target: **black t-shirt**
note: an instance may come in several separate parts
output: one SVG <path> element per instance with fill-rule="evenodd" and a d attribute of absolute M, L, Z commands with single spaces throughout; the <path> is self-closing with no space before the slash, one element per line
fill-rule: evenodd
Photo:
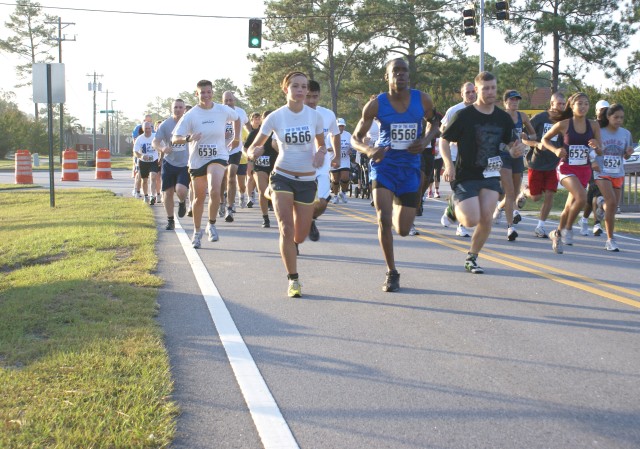
<path fill-rule="evenodd" d="M 273 166 L 278 155 L 278 152 L 273 148 L 272 143 L 272 135 L 270 135 L 267 140 L 263 146 L 264 149 L 263 156 L 269 156 L 270 160 L 270 165 Z M 256 129 L 253 129 L 248 135 L 244 145 L 245 150 L 248 150 L 251 145 L 259 133 L 260 128 Z"/>
<path fill-rule="evenodd" d="M 451 142 L 457 142 L 458 148 L 458 155 L 456 161 L 456 181 L 485 179 L 483 173 L 487 165 L 488 158 L 500 156 L 502 144 L 509 144 L 513 139 L 513 130 L 515 126 L 509 114 L 496 107 L 491 114 L 483 114 L 472 105 L 459 111 L 448 125 L 442 136 L 445 139 Z"/>
<path fill-rule="evenodd" d="M 547 150 L 548 149 L 540 150 L 534 147 L 533 151 L 529 151 L 526 158 L 527 162 L 529 168 L 541 171 L 550 171 L 555 170 L 559 162 L 559 158 L 552 152 Z M 531 124 L 536 132 L 537 140 L 541 141 L 543 136 L 550 130 L 553 125 L 547 110 L 538 114 L 531 119 Z M 552 143 L 557 147 L 563 146 L 563 139 L 562 135 L 558 135 Z"/>

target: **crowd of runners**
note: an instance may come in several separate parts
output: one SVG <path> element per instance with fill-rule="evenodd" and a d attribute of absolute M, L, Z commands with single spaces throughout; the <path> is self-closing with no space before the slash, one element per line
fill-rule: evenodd
<path fill-rule="evenodd" d="M 179 217 L 193 217 L 192 247 L 200 249 L 205 232 L 209 242 L 218 242 L 217 218 L 233 223 L 236 208 L 260 208 L 263 229 L 271 226 L 269 211 L 274 213 L 279 227 L 279 249 L 288 280 L 288 297 L 302 297 L 297 265 L 298 245 L 308 238 L 317 242 L 321 237 L 316 221 L 331 203 L 348 202 L 348 192 L 368 197 L 377 214 L 379 242 L 387 269 L 382 289 L 390 293 L 400 289 L 400 275 L 395 266 L 393 230 L 400 236 L 418 235 L 414 220 L 423 213 L 424 200 L 440 197 L 440 182 L 449 182 L 452 190 L 440 222 L 445 228 L 456 224 L 456 235 L 471 240 L 464 266 L 472 274 L 484 273 L 477 260 L 493 226 L 505 221 L 507 241 L 517 240 L 521 209 L 527 200 L 542 201 L 534 236 L 551 240 L 552 250 L 559 254 L 574 241 L 573 226 L 580 213 L 580 234 L 589 235 L 588 216 L 595 215 L 594 235 L 606 232 L 606 251 L 620 251 L 614 237 L 615 214 L 620 200 L 624 174 L 623 160 L 633 153 L 631 133 L 623 128 L 624 112 L 622 105 L 597 102 L 597 120 L 588 119 L 589 101 L 585 93 L 576 93 L 567 98 L 559 91 L 552 95 L 549 109 L 531 118 L 518 110 L 522 96 L 512 88 L 499 95 L 496 77 L 487 71 L 461 86 L 462 101 L 440 115 L 429 94 L 410 88 L 408 63 L 396 58 L 386 65 L 387 92 L 371 96 L 351 136 L 344 120 L 319 104 L 320 84 L 298 71 L 288 73 L 280 85 L 287 102 L 277 110 L 248 114 L 236 104 L 234 92 L 224 92 L 220 103 L 214 102 L 212 82 L 202 79 L 196 86 L 197 104 L 191 107 L 181 98 L 172 102 L 173 115 L 154 125 L 150 115 L 133 131 L 135 170 L 134 195 L 151 205 L 162 202 L 167 215 L 166 230 L 175 229 L 174 208 L 177 199 Z M 547 232 L 549 214 L 559 183 L 569 193 L 557 227 Z M 208 207 L 208 220 L 203 227 L 204 204 Z"/>

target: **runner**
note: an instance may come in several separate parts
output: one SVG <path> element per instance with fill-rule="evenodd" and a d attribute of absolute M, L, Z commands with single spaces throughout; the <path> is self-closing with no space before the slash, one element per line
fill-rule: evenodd
<path fill-rule="evenodd" d="M 236 195 L 238 187 L 237 180 L 238 168 L 241 161 L 243 145 L 242 144 L 242 137 L 241 133 L 234 133 L 235 125 L 231 122 L 227 124 L 226 133 L 226 146 L 230 148 L 228 166 L 226 172 L 226 185 L 226 189 L 227 209 L 225 217 L 225 222 L 233 222 L 234 218 Z M 225 91 L 222 96 L 223 104 L 236 111 L 238 115 L 239 125 L 238 129 L 248 125 L 248 118 L 246 112 L 241 108 L 236 106 L 236 98 L 233 92 Z"/>
<path fill-rule="evenodd" d="M 142 196 L 140 192 L 142 180 L 141 179 L 139 169 L 138 160 L 133 151 L 133 161 L 132 176 L 134 179 L 134 187 L 132 192 L 132 196 L 136 198 L 141 198 Z M 147 114 L 141 123 L 135 126 L 132 132 L 132 140 L 134 144 L 136 139 L 144 132 L 141 124 L 147 122 L 152 123 L 152 115 Z"/>
<path fill-rule="evenodd" d="M 389 89 L 388 93 L 382 93 L 364 106 L 361 118 L 354 132 L 351 145 L 357 150 L 367 155 L 371 161 L 371 176 L 374 202 L 378 220 L 378 237 L 387 268 L 386 278 L 381 290 L 388 292 L 394 292 L 400 289 L 399 275 L 395 263 L 392 228 L 402 237 L 408 235 L 415 218 L 421 179 L 421 153 L 437 132 L 437 128 L 428 123 L 426 137 L 423 132 L 423 118 L 430 122 L 435 119 L 435 109 L 431 98 L 428 94 L 410 88 L 409 79 L 409 66 L 402 58 L 392 59 L 386 66 L 385 76 Z M 375 117 L 380 121 L 380 136 L 374 148 L 367 144 L 367 134 Z"/>
<path fill-rule="evenodd" d="M 536 202 L 543 198 L 543 203 L 540 210 L 538 223 L 534 231 L 534 235 L 539 238 L 548 238 L 545 226 L 548 217 L 553 205 L 553 197 L 557 190 L 558 181 L 556 171 L 559 160 L 555 153 L 546 149 L 542 143 L 542 138 L 546 132 L 550 130 L 554 123 L 550 118 L 550 112 L 558 113 L 564 111 L 566 104 L 565 96 L 561 92 L 556 92 L 551 97 L 549 110 L 538 114 L 532 118 L 531 124 L 536 134 L 536 139 L 523 139 L 523 142 L 534 148 L 526 154 L 528 166 L 528 188 L 524 190 L 516 201 L 523 205 L 522 197 L 531 199 Z M 556 135 L 552 141 L 555 147 L 563 146 L 562 139 Z"/>
<path fill-rule="evenodd" d="M 255 202 L 255 191 L 257 186 L 255 177 L 253 175 L 253 161 L 247 159 L 247 178 L 246 189 L 248 197 L 246 206 L 248 208 L 252 208 Z M 253 112 L 250 117 L 248 126 L 247 127 L 248 132 L 251 133 L 254 131 L 258 131 L 262 122 L 262 116 L 257 112 Z M 251 145 L 243 144 L 245 156 L 246 154 L 246 149 Z"/>
<path fill-rule="evenodd" d="M 573 245 L 573 223 L 585 204 L 587 199 L 586 187 L 592 174 L 592 169 L 599 171 L 595 158 L 596 154 L 602 154 L 600 135 L 600 128 L 597 122 L 586 118 L 589 107 L 589 101 L 587 95 L 583 93 L 577 93 L 569 97 L 565 111 L 561 112 L 551 111 L 550 118 L 558 122 L 543 136 L 542 142 L 546 149 L 554 152 L 560 159 L 557 171 L 559 180 L 563 187 L 568 190 L 569 194 L 560 218 L 558 228 L 549 234 L 554 252 L 558 254 L 563 254 L 563 245 Z M 552 140 L 557 135 L 563 135 L 564 146 L 557 149 Z"/>
<path fill-rule="evenodd" d="M 343 118 L 339 118 L 337 121 L 339 131 L 340 145 L 340 164 L 338 168 L 332 169 L 330 173 L 332 186 L 331 190 L 334 195 L 333 202 L 336 205 L 340 200 L 346 204 L 347 202 L 346 193 L 349 188 L 349 184 L 351 168 L 350 151 L 351 153 L 351 144 L 350 144 L 352 135 L 346 130 L 346 122 Z"/>
<path fill-rule="evenodd" d="M 156 189 L 157 177 L 159 170 L 159 157 L 157 151 L 152 147 L 153 135 L 153 124 L 149 122 L 142 123 L 143 134 L 138 137 L 134 144 L 134 154 L 138 160 L 140 175 L 142 182 L 142 188 L 144 195 L 144 202 L 153 205 L 156 203 Z"/>
<path fill-rule="evenodd" d="M 507 230 L 507 239 L 512 242 L 517 238 L 518 234 L 515 226 L 522 220 L 518 210 L 514 208 L 516 197 L 518 195 L 521 201 L 516 207 L 520 208 L 524 206 L 524 197 L 519 195 L 521 190 L 522 179 L 522 175 L 524 171 L 524 157 L 513 158 L 507 152 L 503 152 L 503 163 L 501 171 L 501 185 L 505 195 L 496 207 L 493 216 L 496 225 L 498 224 L 502 215 L 506 214 Z M 512 119 L 515 125 L 515 133 L 514 137 L 521 141 L 523 134 L 525 138 L 534 138 L 535 131 L 531 124 L 527 115 L 519 112 L 518 107 L 522 97 L 516 90 L 511 89 L 506 91 L 503 96 L 503 103 L 506 111 Z"/>
<path fill-rule="evenodd" d="M 175 230 L 174 209 L 174 192 L 178 197 L 178 217 L 183 218 L 186 213 L 186 202 L 190 180 L 187 166 L 189 157 L 187 144 L 175 145 L 171 143 L 173 130 L 185 112 L 185 102 L 181 99 L 176 99 L 172 105 L 173 115 L 165 120 L 159 127 L 153 140 L 152 144 L 154 148 L 163 154 L 161 175 L 165 209 L 168 221 L 165 230 Z"/>
<path fill-rule="evenodd" d="M 261 156 L 255 159 L 249 159 L 253 166 L 253 176 L 259 192 L 259 205 L 263 217 L 262 228 L 270 228 L 270 221 L 268 213 L 268 199 L 265 194 L 269 181 L 269 177 L 272 171 L 279 152 L 273 146 L 272 135 L 270 135 L 263 146 L 264 150 Z M 250 132 L 244 144 L 245 151 L 247 151 L 258 135 L 260 130 L 259 125 Z M 261 122 L 272 112 L 266 110 L 261 117 Z"/>
<path fill-rule="evenodd" d="M 499 196 L 502 191 L 500 185 L 500 170 L 502 166 L 502 154 L 507 147 L 511 157 L 521 157 L 526 147 L 521 141 L 513 139 L 514 124 L 509 114 L 496 107 L 497 95 L 497 81 L 494 75 L 486 71 L 478 74 L 475 79 L 476 101 L 470 106 L 457 113 L 452 122 L 448 124 L 441 138 L 441 151 L 445 167 L 444 180 L 451 182 L 452 192 L 446 212 L 447 218 L 452 222 L 458 220 L 466 227 L 476 227 L 471 239 L 471 245 L 465 263 L 465 269 L 474 274 L 480 274 L 485 272 L 477 263 L 477 258 L 490 233 L 493 221 L 492 214 Z M 458 155 L 455 166 L 452 162 L 449 145 L 451 141 L 458 143 Z"/>
<path fill-rule="evenodd" d="M 314 210 L 313 219 L 310 226 L 309 237 L 310 241 L 319 241 L 320 234 L 316 224 L 316 219 L 324 213 L 331 198 L 331 192 L 330 171 L 332 166 L 337 167 L 340 162 L 340 153 L 334 152 L 334 148 L 340 148 L 341 143 L 335 113 L 329 109 L 318 105 L 320 94 L 320 84 L 313 80 L 309 80 L 308 85 L 309 90 L 305 99 L 305 105 L 317 111 L 322 118 L 327 154 L 324 159 L 323 165 L 316 170 L 317 192 L 317 196 L 314 206 Z"/>
<path fill-rule="evenodd" d="M 605 249 L 612 252 L 618 252 L 619 248 L 614 238 L 615 215 L 619 202 L 620 196 L 618 192 L 622 189 L 625 173 L 622 160 L 630 157 L 633 152 L 633 140 L 630 132 L 622 126 L 624 119 L 624 110 L 621 104 L 614 104 L 602 110 L 600 122 L 603 155 L 598 155 L 595 160 L 601 171 L 594 171 L 595 181 L 602 195 L 597 201 L 597 208 L 595 215 L 600 218 L 604 217 L 607 238 Z"/>
<path fill-rule="evenodd" d="M 448 125 L 454 118 L 455 114 L 474 103 L 477 99 L 477 94 L 474 83 L 466 82 L 461 87 L 460 94 L 463 101 L 453 106 L 447 110 L 441 122 L 441 133 L 445 130 Z M 449 146 L 452 164 L 456 163 L 458 151 L 458 147 L 456 142 L 449 142 Z M 470 237 L 469 230 L 461 223 L 459 223 L 456 230 L 456 235 L 462 237 Z M 448 227 L 450 223 L 445 211 L 441 218 L 441 226 Z M 442 157 L 442 147 L 444 144 L 440 139 L 440 157 Z M 439 164 L 444 165 L 444 160 Z"/>
<path fill-rule="evenodd" d="M 315 196 L 317 192 L 316 169 L 323 164 L 327 151 L 324 145 L 323 121 L 319 113 L 304 104 L 308 91 L 308 77 L 300 72 L 289 72 L 281 83 L 288 103 L 267 116 L 260 129 L 260 133 L 249 149 L 248 153 L 250 158 L 256 160 L 264 154 L 264 145 L 272 132 L 278 144 L 279 152 L 270 180 L 271 195 L 280 231 L 280 251 L 289 282 L 288 297 L 301 297 L 302 293 L 297 268 L 297 244 L 302 243 L 308 235 L 313 217 Z"/>
<path fill-rule="evenodd" d="M 192 244 L 194 248 L 200 248 L 202 235 L 201 224 L 207 189 L 209 193 L 208 214 L 209 219 L 206 229 L 209 241 L 214 242 L 220 239 L 215 225 L 223 175 L 228 164 L 229 148 L 237 146 L 239 140 L 235 137 L 230 143 L 230 147 L 225 146 L 226 122 L 233 121 L 235 135 L 240 136 L 240 124 L 238 113 L 227 105 L 215 104 L 212 100 L 213 91 L 211 81 L 202 80 L 197 83 L 197 94 L 199 103 L 181 118 L 174 131 L 172 141 L 174 145 L 189 143 L 189 171 L 194 192 L 194 200 L 192 206 L 194 229 Z"/>

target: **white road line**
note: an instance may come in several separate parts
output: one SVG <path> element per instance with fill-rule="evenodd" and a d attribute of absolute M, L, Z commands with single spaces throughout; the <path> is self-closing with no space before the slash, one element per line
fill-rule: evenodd
<path fill-rule="evenodd" d="M 191 242 L 184 229 L 176 218 L 175 231 L 190 264 L 222 343 L 253 420 L 265 449 L 300 449 L 280 411 L 269 389 L 259 371 L 227 308 L 197 251 L 192 247 Z"/>

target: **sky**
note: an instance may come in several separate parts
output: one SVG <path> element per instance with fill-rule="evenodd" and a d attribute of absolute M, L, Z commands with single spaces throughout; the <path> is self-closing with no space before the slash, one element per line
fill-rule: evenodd
<path fill-rule="evenodd" d="M 252 65 L 247 59 L 248 53 L 261 51 L 248 48 L 248 18 L 263 17 L 264 0 L 190 0 L 182 2 L 126 0 L 111 0 L 107 2 L 80 0 L 40 0 L 44 13 L 61 17 L 62 22 L 73 23 L 61 31 L 70 40 L 62 42 L 62 61 L 65 65 L 66 91 L 65 111 L 78 118 L 83 127 L 91 127 L 93 119 L 93 94 L 87 87 L 96 72 L 103 91 L 96 96 L 97 111 L 110 107 L 113 99 L 113 108 L 133 120 L 141 119 L 148 104 L 156 98 L 172 98 L 182 91 L 193 91 L 198 80 L 229 78 L 241 89 L 249 84 Z M 16 101 L 22 110 L 33 114 L 32 87 L 14 89 L 18 81 L 14 67 L 20 61 L 12 55 L 0 52 L 0 89 L 16 93 Z M 484 51 L 499 58 L 500 62 L 512 62 L 521 53 L 518 48 L 506 47 L 498 30 L 486 29 Z M 15 9 L 15 2 L 0 2 L 0 38 L 6 39 L 10 35 L 4 24 Z M 586 80 L 591 84 L 602 89 L 616 86 L 594 70 Z M 469 53 L 479 53 L 479 45 L 470 42 Z M 129 12 L 130 13 L 93 12 L 86 9 Z M 104 121 L 104 114 L 97 114 L 97 123 Z M 52 54 L 58 63 L 58 49 L 54 48 Z M 166 15 L 134 14 L 130 12 L 158 13 Z M 109 105 L 106 94 L 109 90 Z M 633 44 L 637 50 L 640 44 Z"/>

